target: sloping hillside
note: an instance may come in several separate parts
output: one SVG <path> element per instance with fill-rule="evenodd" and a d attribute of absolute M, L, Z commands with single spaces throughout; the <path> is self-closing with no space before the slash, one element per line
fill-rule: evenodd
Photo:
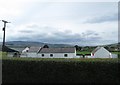
<path fill-rule="evenodd" d="M 40 46 L 40 47 L 46 44 L 50 47 L 71 47 L 73 45 L 63 44 L 52 44 L 39 42 L 25 41 L 9 41 L 11 42 L 6 42 L 6 45 L 10 47 L 24 47 L 29 46 L 27 47 L 34 46 Z"/>

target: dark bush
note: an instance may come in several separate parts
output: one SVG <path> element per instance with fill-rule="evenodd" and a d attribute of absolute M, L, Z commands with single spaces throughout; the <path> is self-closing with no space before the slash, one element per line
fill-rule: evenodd
<path fill-rule="evenodd" d="M 108 61 L 104 62 L 96 61 L 91 61 L 87 62 L 83 61 L 79 62 L 81 61 L 32 61 L 8 60 L 3 60 L 3 69 L 2 67 L 3 72 L 2 73 L 3 83 L 111 83 L 115 84 L 119 83 L 118 78 L 118 62 L 112 62 Z"/>

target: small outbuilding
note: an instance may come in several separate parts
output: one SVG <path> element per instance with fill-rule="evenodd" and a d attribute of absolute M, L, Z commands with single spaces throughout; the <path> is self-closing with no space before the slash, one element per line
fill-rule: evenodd
<path fill-rule="evenodd" d="M 19 51 L 12 49 L 6 46 L 3 46 L 2 48 L 2 52 L 6 52 L 8 57 L 20 57 L 20 55 Z"/>
<path fill-rule="evenodd" d="M 98 47 L 91 52 L 91 58 L 112 58 L 112 56 L 110 52 L 103 47 Z"/>
<path fill-rule="evenodd" d="M 22 57 L 37 57 L 38 55 L 37 54 L 39 50 L 41 47 L 30 46 L 32 47 L 27 47 L 22 51 L 21 56 Z"/>

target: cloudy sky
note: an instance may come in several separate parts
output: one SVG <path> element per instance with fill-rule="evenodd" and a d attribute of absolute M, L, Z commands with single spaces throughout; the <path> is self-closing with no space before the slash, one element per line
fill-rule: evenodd
<path fill-rule="evenodd" d="M 71 44 L 76 45 L 74 44 L 83 45 L 101 45 L 106 44 L 117 43 L 118 41 L 118 4 L 117 0 L 114 0 L 117 2 L 113 2 L 110 0 L 108 0 L 112 2 L 100 2 L 95 1 L 87 2 L 88 1 L 81 2 L 77 0 L 73 0 L 67 1 L 69 0 L 63 1 L 64 0 L 59 1 L 51 0 L 53 1 L 44 0 L 46 1 L 36 0 L 0 0 L 0 20 L 3 20 L 3 19 L 12 22 L 8 24 L 7 23 L 6 34 L 6 41 L 19 41 L 17 40 L 24 41 L 35 41 L 48 43 L 61 44 Z M 3 33 L 2 29 L 3 25 L 4 24 L 0 21 L 0 29 L 1 27 L 0 34 L 0 42 L 2 42 Z"/>

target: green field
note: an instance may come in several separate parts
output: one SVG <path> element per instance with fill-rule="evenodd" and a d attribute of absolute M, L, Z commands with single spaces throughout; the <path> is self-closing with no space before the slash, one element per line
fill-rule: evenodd
<path fill-rule="evenodd" d="M 112 52 L 110 53 L 116 54 L 120 54 L 120 52 Z"/>
<path fill-rule="evenodd" d="M 91 52 L 87 51 L 76 51 L 76 54 L 85 54 L 83 55 L 87 54 L 91 54 Z M 116 54 L 120 54 L 120 52 L 112 52 L 110 53 Z"/>

